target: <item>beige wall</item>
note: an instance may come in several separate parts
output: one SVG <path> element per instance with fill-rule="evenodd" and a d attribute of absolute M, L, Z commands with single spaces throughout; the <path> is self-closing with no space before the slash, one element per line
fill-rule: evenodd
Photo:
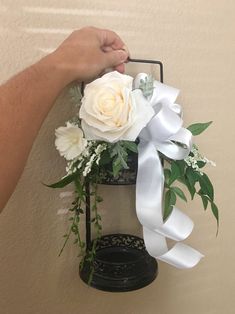
<path fill-rule="evenodd" d="M 133 57 L 153 58 L 163 60 L 165 67 L 165 82 L 181 89 L 180 103 L 184 106 L 184 118 L 187 125 L 192 122 L 214 120 L 213 124 L 204 136 L 198 137 L 197 142 L 207 157 L 216 161 L 218 167 L 207 170 L 214 181 L 221 219 L 221 223 L 219 236 L 215 237 L 216 225 L 211 213 L 203 211 L 200 201 L 187 205 L 181 204 L 196 224 L 193 234 L 187 242 L 204 253 L 205 257 L 197 267 L 191 270 L 181 271 L 160 262 L 160 272 L 156 281 L 144 289 L 135 292 L 114 294 L 101 292 L 87 287 L 79 280 L 75 246 L 68 246 L 61 258 L 57 257 L 67 225 L 67 216 L 57 216 L 58 209 L 66 206 L 59 198 L 59 191 L 47 190 L 40 182 L 51 182 L 64 174 L 64 163 L 59 157 L 53 146 L 55 128 L 65 121 L 71 114 L 72 107 L 66 99 L 66 92 L 61 96 L 47 118 L 35 143 L 22 177 L 7 207 L 0 217 L 0 314 L 99 314 L 104 313 L 123 314 L 232 314 L 235 310 L 234 292 L 235 288 L 234 267 L 235 263 L 234 242 L 234 227 L 235 221 L 234 198 L 235 191 L 234 178 L 234 130 L 233 123 L 235 111 L 234 67 L 235 41 L 234 35 L 235 21 L 235 2 L 231 0 L 147 0 L 121 0 L 117 1 L 109 0 L 65 0 L 0 0 L 0 78 L 1 82 L 21 69 L 37 60 L 59 44 L 72 30 L 87 25 L 110 28 L 118 32 L 128 45 Z M 112 187 L 103 189 L 106 199 L 102 213 L 106 231 L 129 231 L 137 233 L 141 231 L 134 214 L 134 188 L 118 188 L 119 203 L 113 201 Z"/>

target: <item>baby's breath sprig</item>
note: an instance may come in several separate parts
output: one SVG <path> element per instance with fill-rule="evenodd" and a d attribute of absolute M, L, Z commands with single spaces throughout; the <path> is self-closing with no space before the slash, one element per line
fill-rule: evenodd
<path fill-rule="evenodd" d="M 193 170 L 199 172 L 202 176 L 203 174 L 203 173 L 200 169 L 206 164 L 213 165 L 211 166 L 216 166 L 216 164 L 212 161 L 201 155 L 201 154 L 198 149 L 198 148 L 194 143 L 192 149 L 190 153 L 184 160 L 189 167 L 193 168 Z"/>

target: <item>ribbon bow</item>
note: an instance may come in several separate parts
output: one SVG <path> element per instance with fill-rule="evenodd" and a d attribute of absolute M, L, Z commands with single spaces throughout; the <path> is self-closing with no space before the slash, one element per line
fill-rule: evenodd
<path fill-rule="evenodd" d="M 192 220 L 186 215 L 174 206 L 170 215 L 164 223 L 163 218 L 162 203 L 164 184 L 164 176 L 161 161 L 159 157 L 158 151 L 171 159 L 178 160 L 182 160 L 190 153 L 192 145 L 192 136 L 191 132 L 182 127 L 183 123 L 181 116 L 181 107 L 174 103 L 180 91 L 154 80 L 154 85 L 153 94 L 149 101 L 155 112 L 154 116 L 139 135 L 138 154 L 138 171 L 136 185 L 136 206 L 137 216 L 143 227 L 143 235 L 146 248 L 150 255 L 158 259 L 168 263 L 178 268 L 190 268 L 196 265 L 204 255 L 189 246 L 180 242 L 188 237 L 192 231 L 194 225 Z M 141 79 L 145 79 L 146 74 L 141 73 L 136 78 L 134 82 L 134 87 L 139 89 L 139 83 Z M 171 239 L 178 242 L 170 249 L 168 249 L 166 238 Z"/>

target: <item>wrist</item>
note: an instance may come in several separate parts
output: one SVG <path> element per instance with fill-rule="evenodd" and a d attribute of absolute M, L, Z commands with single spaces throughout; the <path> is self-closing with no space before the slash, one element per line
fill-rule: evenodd
<path fill-rule="evenodd" d="M 37 74 L 43 76 L 50 84 L 58 86 L 58 88 L 63 89 L 63 88 L 74 80 L 73 74 L 71 73 L 72 71 L 64 64 L 63 59 L 56 51 L 52 53 L 43 58 L 37 63 L 33 66 L 37 72 Z"/>

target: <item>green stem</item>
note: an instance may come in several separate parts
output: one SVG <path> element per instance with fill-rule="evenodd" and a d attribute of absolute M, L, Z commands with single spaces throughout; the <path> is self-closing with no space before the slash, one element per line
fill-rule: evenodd
<path fill-rule="evenodd" d="M 67 235 L 63 245 L 60 251 L 58 256 L 60 257 L 69 239 L 72 232 L 72 227 L 74 223 L 76 217 L 76 213 L 75 212 L 73 219 L 70 229 L 68 235 Z"/>

